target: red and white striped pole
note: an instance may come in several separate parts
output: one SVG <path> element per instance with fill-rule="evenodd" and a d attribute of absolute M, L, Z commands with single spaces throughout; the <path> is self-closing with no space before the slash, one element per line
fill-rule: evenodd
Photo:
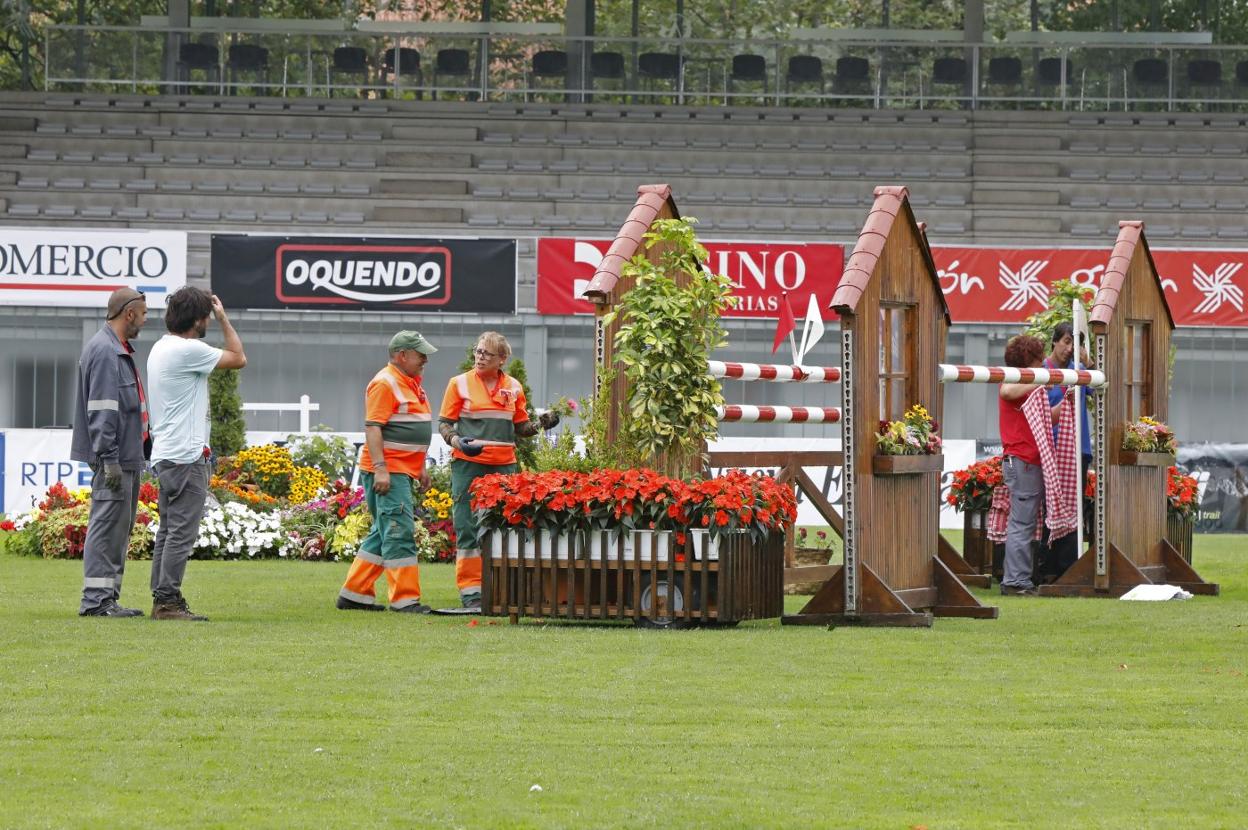
<path fill-rule="evenodd" d="M 837 367 L 801 366 L 778 364 L 766 364 L 712 361 L 708 362 L 708 372 L 712 377 L 748 381 L 827 383 L 840 382 L 841 370 Z"/>
<path fill-rule="evenodd" d="M 782 406 L 763 406 L 730 404 L 715 408 L 719 422 L 766 423 L 834 423 L 840 421 L 841 413 L 840 408 L 824 407 Z"/>
<path fill-rule="evenodd" d="M 941 383 L 1019 383 L 1051 385 L 1100 387 L 1106 384 L 1105 373 L 1100 370 L 1084 370 L 1004 367 L 993 366 L 939 364 L 939 378 Z"/>

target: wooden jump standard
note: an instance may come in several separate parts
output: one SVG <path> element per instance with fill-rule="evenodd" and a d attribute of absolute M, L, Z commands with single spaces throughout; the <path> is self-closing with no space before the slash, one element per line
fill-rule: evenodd
<path fill-rule="evenodd" d="M 905 187 L 879 187 L 870 213 L 830 303 L 841 317 L 841 362 L 843 481 L 843 566 L 837 566 L 799 614 L 782 617 L 784 624 L 931 626 L 933 616 L 997 617 L 998 608 L 983 606 L 963 583 L 988 585 L 939 534 L 939 486 L 944 456 L 878 456 L 872 438 L 879 420 L 900 418 L 907 408 L 920 403 L 939 421 L 941 405 L 939 368 L 950 320 L 927 240 L 910 207 Z"/>
<path fill-rule="evenodd" d="M 1205 582 L 1166 539 L 1167 503 L 1167 468 L 1175 462 L 1169 454 L 1137 454 L 1121 450 L 1125 424 L 1146 415 L 1168 422 L 1170 340 L 1175 325 L 1144 232 L 1143 221 L 1124 221 L 1119 223 L 1119 233 L 1093 304 L 1089 322 L 1097 356 L 1110 382 L 1094 399 L 1093 467 L 1096 473 L 1096 525 L 1091 549 L 1054 583 L 1039 587 L 1041 596 L 1118 597 L 1138 584 L 1169 583 L 1196 594 L 1218 595 L 1219 585 Z"/>

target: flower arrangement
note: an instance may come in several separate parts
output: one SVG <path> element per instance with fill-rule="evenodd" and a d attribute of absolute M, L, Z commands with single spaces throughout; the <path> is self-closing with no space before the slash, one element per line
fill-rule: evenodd
<path fill-rule="evenodd" d="M 945 501 L 961 513 L 985 511 L 990 508 L 995 487 L 1003 482 L 1002 463 L 1002 456 L 995 456 L 987 460 L 976 462 L 964 469 L 955 472 Z"/>
<path fill-rule="evenodd" d="M 1177 448 L 1177 439 L 1169 426 L 1148 416 L 1144 416 L 1137 421 L 1126 424 L 1123 440 L 1122 450 L 1140 453 L 1154 453 L 1173 454 Z"/>
<path fill-rule="evenodd" d="M 287 542 L 288 536 L 283 532 L 280 515 L 276 513 L 259 513 L 236 501 L 206 511 L 200 524 L 199 533 L 191 557 L 200 559 L 257 558 L 269 556 L 287 556 L 290 552 Z"/>
<path fill-rule="evenodd" d="M 449 491 L 432 485 L 422 496 L 418 508 L 417 523 L 426 529 L 428 538 L 426 558 L 422 561 L 437 562 L 451 562 L 455 560 L 456 538 L 452 516 L 453 500 Z"/>
<path fill-rule="evenodd" d="M 1083 495 L 1085 499 L 1095 499 L 1096 495 L 1096 490 L 1097 476 L 1095 470 L 1089 469 L 1087 472 L 1086 482 Z"/>
<path fill-rule="evenodd" d="M 628 470 L 600 470 L 590 473 L 563 471 L 490 475 L 479 478 L 472 486 L 472 505 L 482 531 L 504 528 L 570 533 L 601 529 L 638 530 L 681 530 L 703 527 L 716 534 L 742 529 L 758 537 L 791 524 L 796 519 L 796 501 L 791 489 L 762 474 L 749 474 L 735 470 L 713 479 L 684 481 L 646 469 Z"/>
<path fill-rule="evenodd" d="M 916 404 L 906 411 L 901 419 L 890 421 L 879 421 L 879 429 L 875 436 L 878 453 L 885 455 L 932 455 L 941 453 L 942 441 L 937 433 L 939 426 L 922 405 Z"/>
<path fill-rule="evenodd" d="M 1167 506 L 1169 514 L 1178 516 L 1184 519 L 1191 519 L 1199 508 L 1199 485 L 1197 479 L 1193 476 L 1182 473 L 1176 466 L 1169 466 L 1167 473 Z"/>

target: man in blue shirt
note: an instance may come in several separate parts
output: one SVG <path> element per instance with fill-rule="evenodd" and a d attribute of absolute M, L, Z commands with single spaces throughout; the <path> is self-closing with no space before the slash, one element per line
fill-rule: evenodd
<path fill-rule="evenodd" d="M 1081 555 L 1076 546 L 1076 534 L 1072 533 L 1054 542 L 1052 548 L 1048 548 L 1047 527 L 1044 532 L 1043 542 L 1046 555 L 1042 570 L 1042 580 L 1047 581 L 1057 580 Z M 1061 322 L 1054 328 L 1050 354 L 1044 361 L 1044 369 L 1087 369 L 1087 355 L 1084 351 L 1077 367 L 1074 360 L 1073 325 L 1069 322 Z M 1085 483 L 1092 456 L 1089 419 L 1087 404 L 1087 387 L 1076 387 L 1077 401 L 1076 409 L 1081 420 L 1081 485 Z M 1059 432 L 1057 424 L 1059 407 L 1069 388 L 1060 386 L 1050 386 L 1047 391 L 1050 406 L 1053 412 L 1055 443 Z M 1085 539 L 1088 535 L 1087 505 L 1084 499 L 1085 515 Z"/>

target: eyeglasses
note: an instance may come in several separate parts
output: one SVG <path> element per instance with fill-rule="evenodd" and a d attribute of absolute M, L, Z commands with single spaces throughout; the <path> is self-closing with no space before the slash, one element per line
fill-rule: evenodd
<path fill-rule="evenodd" d="M 141 292 L 138 292 L 138 296 L 132 298 L 126 301 L 118 310 L 115 314 L 107 318 L 107 320 L 112 320 L 122 315 L 127 307 L 131 304 L 140 301 L 145 302 L 145 294 Z"/>
<path fill-rule="evenodd" d="M 478 357 L 485 358 L 494 358 L 499 356 L 498 354 L 478 348 L 474 350 L 474 355 Z"/>

